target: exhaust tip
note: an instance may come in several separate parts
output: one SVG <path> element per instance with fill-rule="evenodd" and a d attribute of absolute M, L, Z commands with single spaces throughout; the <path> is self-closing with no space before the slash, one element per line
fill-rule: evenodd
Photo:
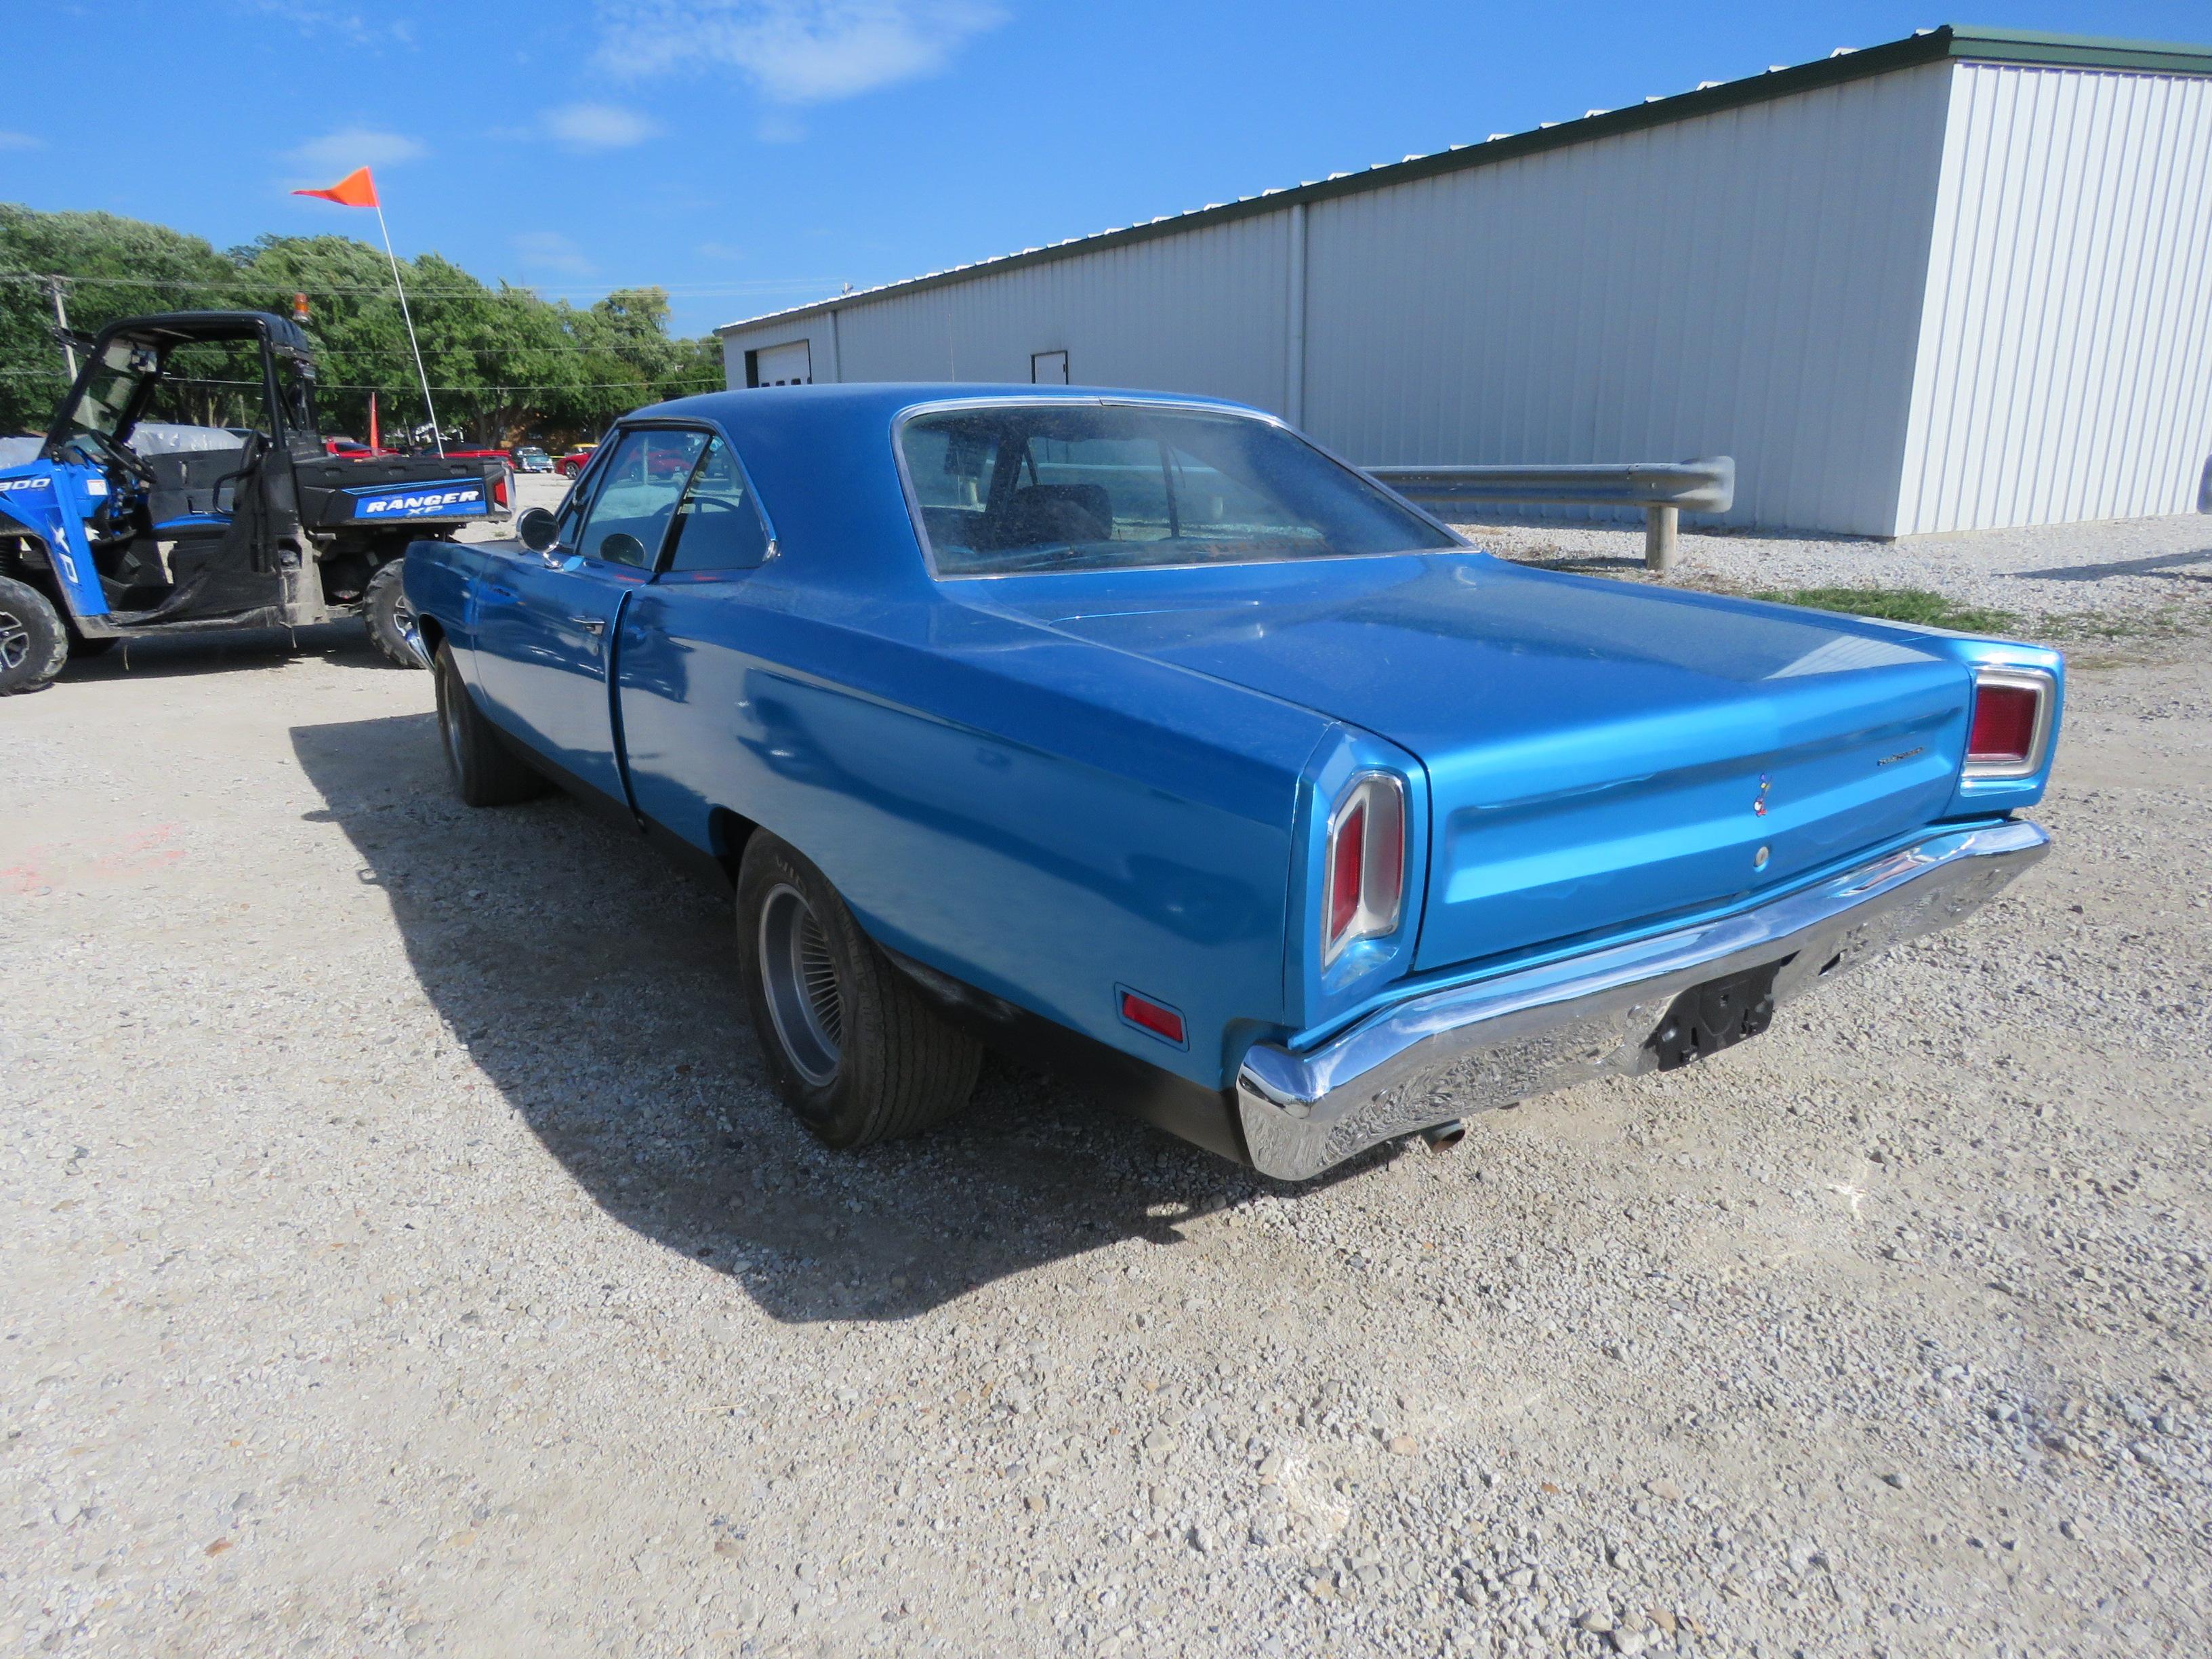
<path fill-rule="evenodd" d="M 1454 1120 L 1419 1132 L 1422 1140 L 1431 1151 L 1442 1152 L 1449 1150 L 1464 1139 L 1468 1127 L 1462 1120 Z"/>

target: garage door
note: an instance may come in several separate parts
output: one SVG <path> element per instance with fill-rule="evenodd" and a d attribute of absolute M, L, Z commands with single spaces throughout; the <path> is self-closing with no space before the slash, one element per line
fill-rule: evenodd
<path fill-rule="evenodd" d="M 754 385 L 761 386 L 811 384 L 810 342 L 802 340 L 781 345 L 760 349 L 752 354 L 755 361 Z"/>

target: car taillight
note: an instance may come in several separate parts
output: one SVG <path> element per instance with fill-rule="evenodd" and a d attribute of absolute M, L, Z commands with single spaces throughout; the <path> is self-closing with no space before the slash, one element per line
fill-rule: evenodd
<path fill-rule="evenodd" d="M 508 476 L 503 468 L 493 483 L 493 496 L 496 504 L 503 507 L 509 504 Z"/>
<path fill-rule="evenodd" d="M 1964 772 L 1968 779 L 2021 777 L 2033 774 L 2041 766 L 2054 686 L 2048 675 L 2025 670 L 1984 669 L 1978 672 Z"/>
<path fill-rule="evenodd" d="M 1328 824 L 1322 943 L 1324 966 L 1352 941 L 1389 934 L 1399 924 L 1404 882 L 1405 797 L 1403 782 L 1391 773 L 1372 772 L 1356 775 L 1339 801 Z"/>

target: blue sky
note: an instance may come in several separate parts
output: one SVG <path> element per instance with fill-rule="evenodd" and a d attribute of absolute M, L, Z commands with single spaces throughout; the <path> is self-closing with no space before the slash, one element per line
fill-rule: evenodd
<path fill-rule="evenodd" d="M 286 194 L 374 164 L 401 252 L 437 251 L 489 280 L 504 277 L 585 301 L 616 284 L 668 287 L 687 332 L 808 299 L 1470 140 L 1888 40 L 1946 20 L 2136 38 L 2212 40 L 2203 0 L 1984 0 L 1967 20 L 1894 3 L 1747 3 L 1355 5 L 1313 0 L 610 0 L 431 5 L 398 0 L 110 0 L 15 7 L 5 39 L 9 98 L 0 108 L 0 198 L 44 209 L 99 209 L 168 223 L 228 246 L 264 232 L 374 234 L 370 216 Z"/>

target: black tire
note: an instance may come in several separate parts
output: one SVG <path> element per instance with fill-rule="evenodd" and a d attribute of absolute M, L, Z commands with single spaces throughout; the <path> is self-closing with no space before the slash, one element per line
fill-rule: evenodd
<path fill-rule="evenodd" d="M 368 634 L 382 654 L 402 668 L 422 668 L 428 665 L 415 612 L 405 594 L 403 580 L 404 558 L 395 558 L 380 568 L 372 577 L 362 595 L 362 607 Z"/>
<path fill-rule="evenodd" d="M 544 793 L 551 787 L 545 778 L 526 763 L 477 709 L 455 664 L 449 646 L 440 644 L 433 668 L 441 744 L 453 785 L 462 802 L 474 808 L 514 804 Z"/>
<path fill-rule="evenodd" d="M 945 1119 L 966 1103 L 974 1088 L 984 1053 L 981 1043 L 947 1022 L 913 983 L 872 945 L 822 872 L 787 844 L 763 830 L 748 842 L 738 880 L 736 914 L 743 989 L 769 1068 L 787 1106 L 812 1133 L 832 1147 L 854 1148 L 919 1133 Z"/>
<path fill-rule="evenodd" d="M 20 580 L 0 576 L 0 696 L 38 690 L 49 683 L 59 673 L 69 658 L 70 641 L 61 617 L 44 594 Z"/>

